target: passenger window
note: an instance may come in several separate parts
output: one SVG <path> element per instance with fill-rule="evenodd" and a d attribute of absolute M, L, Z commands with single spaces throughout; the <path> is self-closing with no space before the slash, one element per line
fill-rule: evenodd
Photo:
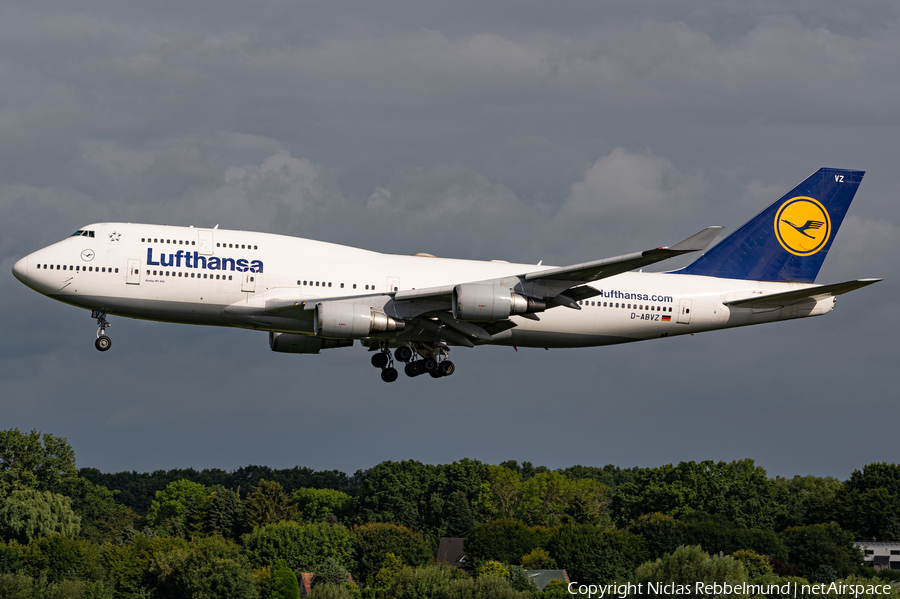
<path fill-rule="evenodd" d="M 254 281 L 254 277 L 250 277 L 250 281 L 252 282 Z"/>
<path fill-rule="evenodd" d="M 367 285 L 365 285 L 365 290 L 368 290 L 369 288 L 369 286 Z"/>
<path fill-rule="evenodd" d="M 393 289 L 395 292 L 398 291 L 398 287 L 395 286 Z"/>
<path fill-rule="evenodd" d="M 329 288 L 333 285 L 332 284 L 331 282 L 328 282 L 328 286 Z"/>
<path fill-rule="evenodd" d="M 257 247 L 255 244 L 253 247 L 254 251 L 255 249 L 256 251 Z"/>
<path fill-rule="evenodd" d="M 150 272 L 152 271 L 148 270 L 146 272 L 147 275 L 150 275 Z"/>
<path fill-rule="evenodd" d="M 317 280 L 316 285 L 317 286 L 319 286 L 319 282 Z"/>
<path fill-rule="evenodd" d="M 232 275 L 229 275 L 228 278 L 229 281 L 232 280 Z"/>
<path fill-rule="evenodd" d="M 192 272 L 191 274 L 191 278 L 195 278 L 195 273 Z"/>
<path fill-rule="evenodd" d="M 115 273 L 118 273 L 119 269 L 117 267 L 115 270 Z"/>
<path fill-rule="evenodd" d="M 356 289 L 357 287 L 356 283 L 355 285 L 354 283 L 352 286 L 353 289 Z"/>
<path fill-rule="evenodd" d="M 196 243 L 197 242 L 193 241 L 192 240 L 191 245 L 196 245 Z"/>
<path fill-rule="evenodd" d="M 344 283 L 341 283 L 340 286 L 340 288 L 344 288 Z"/>

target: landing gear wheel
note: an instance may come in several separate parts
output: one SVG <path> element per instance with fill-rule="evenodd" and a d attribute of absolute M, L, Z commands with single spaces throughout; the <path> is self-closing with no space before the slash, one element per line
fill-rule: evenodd
<path fill-rule="evenodd" d="M 443 376 L 448 376 L 452 375 L 455 371 L 455 365 L 450 360 L 446 360 L 441 362 L 438 368 L 442 375 Z"/>
<path fill-rule="evenodd" d="M 102 352 L 109 350 L 111 346 L 111 340 L 108 336 L 102 335 L 96 339 L 95 344 L 96 349 Z"/>
<path fill-rule="evenodd" d="M 394 355 L 395 359 L 401 362 L 408 363 L 412 358 L 413 353 L 411 349 L 407 346 L 403 346 L 398 348 L 394 351 Z"/>
<path fill-rule="evenodd" d="M 433 358 L 426 358 L 422 360 L 424 369 L 427 371 L 434 371 L 437 367 L 437 361 Z"/>
<path fill-rule="evenodd" d="M 384 369 L 389 363 L 389 358 L 387 354 L 383 353 L 376 353 L 372 355 L 371 360 L 372 366 L 376 368 L 380 368 Z"/>
<path fill-rule="evenodd" d="M 425 370 L 421 360 L 417 360 L 408 363 L 405 369 L 406 374 L 411 377 L 415 377 L 423 374 Z"/>
<path fill-rule="evenodd" d="M 389 367 L 384 369 L 381 374 L 381 377 L 384 382 L 390 383 L 395 381 L 398 379 L 399 375 L 398 371 L 393 367 Z"/>

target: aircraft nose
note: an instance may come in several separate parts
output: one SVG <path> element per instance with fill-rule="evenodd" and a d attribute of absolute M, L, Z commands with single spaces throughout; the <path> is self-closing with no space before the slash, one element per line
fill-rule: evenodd
<path fill-rule="evenodd" d="M 13 269 L 13 273 L 16 278 L 22 282 L 27 284 L 27 257 L 21 259 L 14 264 Z"/>

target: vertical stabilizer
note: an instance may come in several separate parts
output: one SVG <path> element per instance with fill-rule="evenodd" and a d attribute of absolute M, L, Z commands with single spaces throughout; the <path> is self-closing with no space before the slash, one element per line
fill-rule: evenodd
<path fill-rule="evenodd" d="M 822 168 L 701 256 L 693 263 L 675 273 L 748 280 L 814 282 L 865 172 L 842 169 Z"/>

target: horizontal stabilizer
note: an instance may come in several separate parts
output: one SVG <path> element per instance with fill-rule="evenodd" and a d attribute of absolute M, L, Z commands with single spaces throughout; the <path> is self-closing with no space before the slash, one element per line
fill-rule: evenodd
<path fill-rule="evenodd" d="M 864 279 L 808 288 L 792 291 L 758 296 L 723 302 L 728 306 L 744 308 L 778 308 L 794 304 L 813 300 L 817 301 L 832 296 L 840 295 L 873 284 L 884 279 Z"/>

